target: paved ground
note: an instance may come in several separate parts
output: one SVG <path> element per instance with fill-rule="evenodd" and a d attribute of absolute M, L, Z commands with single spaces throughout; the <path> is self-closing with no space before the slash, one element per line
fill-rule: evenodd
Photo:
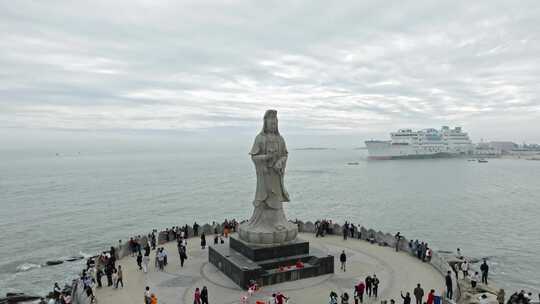
<path fill-rule="evenodd" d="M 395 299 L 397 303 L 401 303 L 400 291 L 411 291 L 419 282 L 427 293 L 431 289 L 435 289 L 437 294 L 441 295 L 444 287 L 444 278 L 429 264 L 423 263 L 403 252 L 397 253 L 389 247 L 382 247 L 353 239 L 345 241 L 339 236 L 327 236 L 323 238 L 316 238 L 311 234 L 299 234 L 299 237 L 310 242 L 310 247 L 315 247 L 335 256 L 335 274 L 264 287 L 250 299 L 248 303 L 255 303 L 255 299 L 267 299 L 274 291 L 281 291 L 291 298 L 288 304 L 305 304 L 328 303 L 328 293 L 333 290 L 340 294 L 345 291 L 351 295 L 351 303 L 355 303 L 352 299 L 353 284 L 366 277 L 375 273 L 381 282 L 379 289 L 379 299 L 369 299 L 368 303 L 377 303 L 381 300 Z M 192 304 L 195 287 L 207 286 L 209 293 L 209 302 L 219 304 L 240 303 L 241 296 L 246 294 L 208 262 L 208 250 L 201 250 L 199 238 L 193 238 L 188 241 L 188 259 L 181 269 L 175 241 L 165 245 L 168 252 L 169 264 L 164 272 L 157 271 L 152 262 L 149 271 L 146 275 L 138 269 L 135 258 L 127 257 L 119 261 L 124 270 L 125 288 L 113 289 L 106 287 L 97 290 L 96 294 L 99 304 L 134 304 L 143 303 L 144 286 L 150 286 L 152 292 L 156 293 L 160 304 Z M 348 259 L 346 272 L 340 271 L 338 257 L 342 250 L 346 252 Z M 213 236 L 207 236 L 208 243 L 213 243 Z M 155 252 L 151 252 L 151 259 L 153 262 Z M 217 246 L 228 246 L 226 242 Z"/>

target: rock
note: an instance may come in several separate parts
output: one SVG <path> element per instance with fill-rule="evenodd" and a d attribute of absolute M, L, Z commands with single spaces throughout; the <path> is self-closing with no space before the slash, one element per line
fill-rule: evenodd
<path fill-rule="evenodd" d="M 71 257 L 65 260 L 65 261 L 70 262 L 76 261 L 84 259 L 84 257 L 82 256 L 73 256 L 75 257 Z"/>
<path fill-rule="evenodd" d="M 38 296 L 27 295 L 23 293 L 7 293 L 5 298 L 0 298 L 0 303 L 18 303 L 22 302 L 35 301 L 40 299 L 42 297 Z"/>

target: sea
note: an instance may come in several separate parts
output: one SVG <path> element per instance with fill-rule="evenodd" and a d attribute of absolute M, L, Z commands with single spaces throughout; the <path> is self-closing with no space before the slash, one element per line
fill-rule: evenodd
<path fill-rule="evenodd" d="M 134 235 L 178 225 L 248 218 L 251 212 L 255 186 L 255 171 L 248 154 L 251 144 L 226 146 L 223 142 L 201 146 L 174 146 L 152 142 L 136 149 L 86 149 L 65 151 L 60 149 L 0 150 L 0 295 L 9 292 L 44 294 L 51 290 L 54 282 L 69 283 L 81 269 L 84 261 L 68 262 L 54 266 L 43 266 L 47 261 L 79 256 L 89 257 Z M 459 247 L 464 255 L 476 258 L 488 258 L 491 268 L 490 279 L 509 292 L 522 289 L 540 293 L 540 211 L 540 162 L 515 159 L 489 159 L 488 163 L 471 162 L 466 159 L 436 159 L 372 161 L 367 159 L 367 151 L 355 147 L 311 149 L 288 142 L 289 152 L 285 182 L 292 201 L 285 206 L 289 219 L 314 220 L 327 217 L 341 223 L 346 220 L 359 225 L 392 233 L 399 231 L 407 238 L 427 241 L 435 250 L 454 251 Z"/>

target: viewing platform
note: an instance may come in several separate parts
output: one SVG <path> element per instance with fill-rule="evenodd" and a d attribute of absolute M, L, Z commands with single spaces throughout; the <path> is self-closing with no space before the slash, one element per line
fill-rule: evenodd
<path fill-rule="evenodd" d="M 301 304 L 327 303 L 330 290 L 338 293 L 347 292 L 350 297 L 349 303 L 353 303 L 353 286 L 370 275 L 376 274 L 380 281 L 378 299 L 369 299 L 366 294 L 363 301 L 370 303 L 378 303 L 382 300 L 394 299 L 401 303 L 400 291 L 412 291 L 419 282 L 426 294 L 433 288 L 438 296 L 444 293 L 444 276 L 429 263 L 423 263 L 406 252 L 397 252 L 391 247 L 383 246 L 356 239 L 343 240 L 340 236 L 329 235 L 317 238 L 311 233 L 299 233 L 298 238 L 309 242 L 311 248 L 327 255 L 333 255 L 335 273 L 261 287 L 258 291 L 248 298 L 249 303 L 254 303 L 258 300 L 268 300 L 274 292 L 281 292 L 290 298 L 289 303 Z M 143 303 L 144 287 L 149 286 L 152 293 L 156 293 L 159 304 L 192 304 L 195 288 L 208 287 L 209 302 L 223 304 L 241 303 L 242 298 L 249 294 L 208 261 L 209 248 L 202 250 L 199 237 L 188 238 L 188 257 L 182 269 L 175 241 L 158 246 L 165 247 L 168 253 L 168 264 L 164 271 L 160 271 L 154 266 L 155 251 L 152 251 L 150 257 L 151 262 L 147 275 L 138 269 L 135 257 L 126 256 L 117 263 L 123 267 L 125 288 L 104 287 L 96 289 L 96 297 L 99 304 L 122 304 Z M 343 250 L 347 256 L 346 272 L 340 270 L 339 256 Z M 208 245 L 220 248 L 229 248 L 229 239 L 226 239 L 225 244 L 213 244 L 211 235 L 207 235 Z"/>

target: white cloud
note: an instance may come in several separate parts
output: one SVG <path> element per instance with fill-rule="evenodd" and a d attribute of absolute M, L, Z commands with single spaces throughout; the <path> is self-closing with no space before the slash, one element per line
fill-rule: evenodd
<path fill-rule="evenodd" d="M 337 6 L 328 6 L 324 1 L 264 2 L 234 1 L 100 1 L 88 3 L 58 0 L 50 2 L 21 1 L 0 3 L 0 128 L 133 129 L 192 129 L 222 127 L 251 127 L 267 108 L 277 108 L 282 116 L 281 121 L 301 131 L 324 130 L 340 131 L 361 129 L 362 133 L 380 133 L 407 126 L 435 127 L 444 124 L 465 126 L 471 132 L 500 139 L 494 124 L 507 127 L 517 140 L 540 140 L 538 132 L 530 128 L 530 121 L 540 118 L 540 32 L 533 30 L 540 26 L 540 6 L 533 0 L 519 4 L 501 1 L 468 2 L 454 1 L 383 5 L 376 1 L 346 1 Z"/>

